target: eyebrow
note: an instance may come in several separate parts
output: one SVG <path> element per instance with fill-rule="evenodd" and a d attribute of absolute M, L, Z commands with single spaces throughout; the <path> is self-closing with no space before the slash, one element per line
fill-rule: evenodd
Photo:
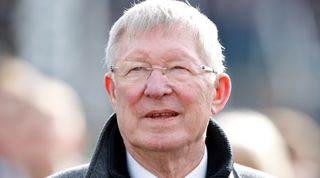
<path fill-rule="evenodd" d="M 162 58 L 166 60 L 163 60 L 167 62 L 182 61 L 176 59 L 186 59 L 191 62 L 194 63 L 196 63 L 193 61 L 196 61 L 197 57 L 190 54 L 188 51 L 182 50 L 178 48 L 174 48 L 168 50 L 164 53 Z M 124 59 L 124 61 L 135 61 L 148 62 L 148 61 L 150 58 L 149 54 L 143 50 L 138 50 L 131 54 Z"/>
<path fill-rule="evenodd" d="M 147 59 L 150 58 L 148 54 L 142 50 L 137 50 L 139 51 L 136 51 L 132 54 L 128 55 L 126 58 L 125 57 L 123 61 L 136 61 L 147 62 Z"/>

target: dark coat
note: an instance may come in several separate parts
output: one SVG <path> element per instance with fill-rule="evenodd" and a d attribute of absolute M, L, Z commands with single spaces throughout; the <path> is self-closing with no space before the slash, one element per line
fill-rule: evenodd
<path fill-rule="evenodd" d="M 90 163 L 69 169 L 51 176 L 48 178 L 129 178 L 129 175 L 126 160 L 126 152 L 121 135 L 120 134 L 116 120 L 116 115 L 113 114 L 102 131 L 95 151 Z M 221 128 L 212 119 L 208 126 L 206 138 L 206 144 L 208 152 L 208 164 L 206 176 L 208 178 L 270 178 L 270 176 L 258 171 L 233 163 L 231 151 L 231 148 L 225 135 Z"/>

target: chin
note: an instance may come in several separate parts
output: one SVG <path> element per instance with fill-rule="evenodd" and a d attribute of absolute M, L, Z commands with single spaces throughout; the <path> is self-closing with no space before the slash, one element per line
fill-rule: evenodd
<path fill-rule="evenodd" d="M 143 144 L 145 148 L 149 150 L 162 152 L 167 151 L 171 151 L 176 150 L 183 147 L 183 146 L 187 144 L 185 139 L 178 139 L 176 136 L 172 135 L 171 136 L 159 137 L 160 136 L 155 137 L 155 136 L 144 141 Z"/>

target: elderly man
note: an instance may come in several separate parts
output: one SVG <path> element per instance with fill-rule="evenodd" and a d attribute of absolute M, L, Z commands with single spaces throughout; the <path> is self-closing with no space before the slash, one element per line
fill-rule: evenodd
<path fill-rule="evenodd" d="M 204 15 L 186 3 L 172 0 L 148 0 L 135 5 L 127 11 L 112 27 L 106 52 L 106 57 L 110 72 L 105 75 L 105 83 L 112 107 L 115 112 L 108 121 L 102 132 L 94 155 L 89 164 L 68 170 L 57 174 L 52 177 L 86 177 L 109 178 L 118 177 L 149 178 L 158 177 L 165 178 L 244 177 L 267 177 L 267 175 L 257 171 L 234 164 L 232 158 L 230 146 L 222 130 L 211 118 L 224 107 L 229 97 L 231 89 L 230 77 L 224 72 L 222 49 L 218 39 L 216 26 Z"/>

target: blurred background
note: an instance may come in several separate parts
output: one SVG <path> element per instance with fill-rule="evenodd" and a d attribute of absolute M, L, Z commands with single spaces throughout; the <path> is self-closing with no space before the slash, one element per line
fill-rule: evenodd
<path fill-rule="evenodd" d="M 82 148 L 78 152 L 84 157 L 78 162 L 87 162 L 91 155 L 100 131 L 112 111 L 104 87 L 104 49 L 107 43 L 109 29 L 113 23 L 134 1 L 126 0 L 40 0 L 0 0 L 0 63 L 0 77 L 4 78 L 2 84 L 4 92 L 26 102 L 34 107 L 38 107 L 39 103 L 50 103 L 42 112 L 47 114 L 47 108 L 53 110 L 66 109 L 72 105 L 77 105 L 65 118 L 76 117 L 80 120 L 71 119 L 73 123 L 82 123 L 79 125 L 63 124 L 67 130 L 73 130 L 74 135 L 82 138 L 75 144 Z M 219 31 L 220 40 L 225 49 L 227 72 L 231 76 L 233 87 L 231 98 L 224 112 L 241 108 L 249 108 L 263 113 L 271 119 L 278 121 L 280 114 L 276 114 L 269 108 L 286 108 L 306 115 L 309 125 L 315 125 L 313 136 L 307 136 L 311 141 L 316 143 L 314 147 L 319 151 L 320 96 L 319 92 L 320 86 L 320 19 L 320 0 L 314 0 L 205 0 L 189 0 L 190 4 L 197 7 L 216 23 Z M 49 82 L 56 81 L 69 91 L 67 95 L 49 89 Z M 9 69 L 8 61 L 15 61 L 19 67 Z M 4 70 L 16 71 L 15 76 L 8 79 L 9 73 Z M 318 159 L 314 166 L 316 170 L 320 170 L 318 155 L 314 156 Z M 275 122 L 279 130 L 285 129 Z M 46 95 L 37 96 L 42 92 L 47 91 Z M 34 103 L 36 97 L 43 99 Z M 308 131 L 302 127 L 299 131 L 304 132 Z M 57 171 L 64 166 L 55 166 Z M 44 82 L 42 89 L 37 86 Z M 0 146 L 7 144 L 3 140 Z M 34 79 L 20 79 L 29 77 Z M 291 123 L 290 119 L 284 123 Z M 1 157 L 0 159 L 0 173 L 1 171 Z M 1 124 L 5 125 L 0 117 Z M 290 116 L 280 115 L 285 118 Z"/>

